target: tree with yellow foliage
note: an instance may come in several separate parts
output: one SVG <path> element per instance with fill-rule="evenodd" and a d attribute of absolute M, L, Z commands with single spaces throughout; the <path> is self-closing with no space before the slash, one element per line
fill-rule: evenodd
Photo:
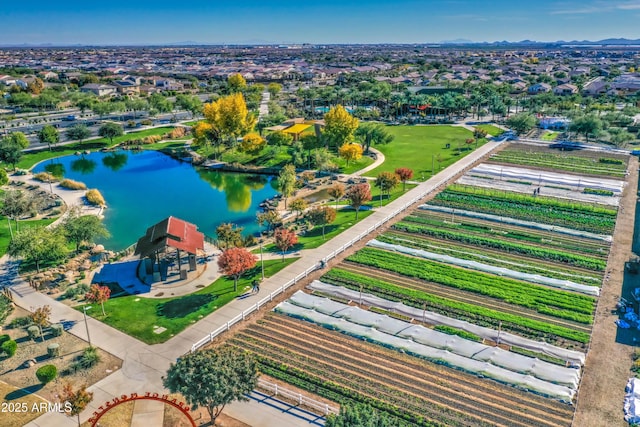
<path fill-rule="evenodd" d="M 250 133 L 245 135 L 240 145 L 240 149 L 244 152 L 251 153 L 256 153 L 262 150 L 266 144 L 266 140 L 262 138 L 259 134 L 255 133 Z"/>
<path fill-rule="evenodd" d="M 227 83 L 228 88 L 230 93 L 235 93 L 240 92 L 246 89 L 247 85 L 245 78 L 239 73 L 235 73 L 228 76 Z"/>
<path fill-rule="evenodd" d="M 344 158 L 347 162 L 346 166 L 348 167 L 350 161 L 355 161 L 361 158 L 363 153 L 362 145 L 354 143 L 345 143 L 338 150 L 340 157 Z"/>
<path fill-rule="evenodd" d="M 226 137 L 230 142 L 234 143 L 239 136 L 244 135 L 252 131 L 256 124 L 256 120 L 255 116 L 249 113 L 242 93 L 235 93 L 227 96 L 222 97 L 215 101 L 204 105 L 203 112 L 206 122 L 210 124 L 216 133 L 222 137 Z"/>
<path fill-rule="evenodd" d="M 194 138 L 193 142 L 193 146 L 205 148 L 207 149 L 220 140 L 215 130 L 211 124 L 206 121 L 198 121 L 192 128 L 192 133 Z M 214 153 L 214 157 L 215 157 L 217 149 Z"/>
<path fill-rule="evenodd" d="M 336 147 L 340 147 L 353 140 L 355 130 L 358 128 L 359 123 L 358 119 L 350 115 L 342 105 L 337 105 L 324 115 L 325 127 L 322 134 L 328 148 L 329 145 Z"/>

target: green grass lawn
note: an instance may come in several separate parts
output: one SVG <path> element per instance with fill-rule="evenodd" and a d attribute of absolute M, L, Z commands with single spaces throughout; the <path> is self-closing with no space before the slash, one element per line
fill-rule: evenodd
<path fill-rule="evenodd" d="M 171 131 L 174 127 L 161 127 L 128 133 L 114 139 L 112 144 L 108 139 L 103 138 L 65 145 L 54 146 L 51 151 L 46 148 L 35 152 L 27 152 L 16 166 L 21 169 L 30 169 L 37 163 L 52 158 L 72 154 L 78 151 L 93 150 L 97 150 L 111 146 L 129 140 L 143 138 L 152 135 L 161 135 Z"/>
<path fill-rule="evenodd" d="M 210 285 L 190 295 L 171 298 L 145 298 L 135 295 L 130 295 L 110 298 L 104 305 L 106 316 L 102 316 L 102 311 L 99 304 L 92 304 L 92 310 L 87 310 L 87 314 L 129 335 L 139 339 L 148 344 L 155 344 L 164 342 L 185 329 L 246 292 L 251 286 L 251 282 L 261 275 L 260 262 L 239 280 L 237 293 L 233 291 L 233 280 L 222 277 Z M 270 277 L 299 258 L 289 258 L 284 261 L 278 260 L 268 260 L 264 262 L 265 270 L 265 277 Z M 164 332 L 157 334 L 152 331 L 154 326 L 167 328 Z M 78 305 L 75 309 L 81 312 L 84 305 Z"/>
<path fill-rule="evenodd" d="M 373 158 L 366 156 L 362 156 L 359 160 L 355 161 L 350 161 L 348 167 L 345 160 L 341 158 L 336 159 L 336 164 L 340 167 L 341 171 L 340 172 L 344 174 L 351 174 L 360 170 L 368 166 L 374 162 Z"/>
<path fill-rule="evenodd" d="M 554 141 L 558 138 L 559 134 L 558 132 L 550 131 L 546 131 L 541 137 L 542 140 L 547 141 Z"/>
<path fill-rule="evenodd" d="M 167 141 L 150 144 L 145 144 L 140 147 L 144 150 L 165 150 L 180 149 L 185 147 L 185 140 L 171 140 Z"/>
<path fill-rule="evenodd" d="M 325 243 L 329 240 L 368 216 L 374 212 L 370 210 L 360 210 L 357 222 L 355 218 L 355 211 L 351 209 L 338 209 L 335 221 L 331 224 L 325 226 L 325 237 L 322 236 L 322 227 L 318 226 L 307 232 L 303 235 L 298 237 L 298 243 L 288 251 L 296 251 L 304 249 L 313 249 L 318 247 Z M 276 248 L 274 244 L 269 244 L 263 247 L 263 252 L 280 253 L 279 249 Z M 259 254 L 261 250 L 258 249 L 251 251 L 256 254 Z M 328 206 L 335 207 L 335 203 L 330 203 Z"/>
<path fill-rule="evenodd" d="M 506 132 L 502 129 L 490 124 L 482 124 L 473 126 L 477 129 L 485 130 L 489 136 L 498 136 Z"/>
<path fill-rule="evenodd" d="M 6 217 L 0 215 L 0 256 L 5 254 L 9 245 L 11 239 L 11 235 L 9 230 L 9 226 Z M 41 226 L 45 226 L 50 224 L 55 221 L 56 218 L 47 218 L 49 219 L 33 220 L 26 220 L 20 221 L 19 227 L 22 229 L 25 227 Z M 16 225 L 14 221 L 12 221 L 11 226 L 14 233 L 16 232 Z"/>
<path fill-rule="evenodd" d="M 473 137 L 472 132 L 464 128 L 445 125 L 431 125 L 427 126 L 391 126 L 386 128 L 395 138 L 390 144 L 374 146 L 385 155 L 385 163 L 364 175 L 374 177 L 383 171 L 393 172 L 396 168 L 407 167 L 414 171 L 414 180 L 421 181 L 427 179 L 433 174 L 455 162 L 472 150 L 457 153 L 456 147 L 465 146 L 465 140 Z M 450 143 L 450 148 L 446 150 L 445 145 Z M 436 161 L 439 154 L 442 162 Z M 478 145 L 482 145 L 485 141 L 481 140 Z"/>

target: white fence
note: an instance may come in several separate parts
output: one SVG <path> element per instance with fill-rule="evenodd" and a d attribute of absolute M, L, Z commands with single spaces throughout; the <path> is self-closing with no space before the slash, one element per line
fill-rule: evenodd
<path fill-rule="evenodd" d="M 283 388 L 276 384 L 259 379 L 258 382 L 258 388 L 269 391 L 275 396 L 280 396 L 284 399 L 295 402 L 299 405 L 313 409 L 319 413 L 326 415 L 339 413 L 339 408 L 334 407 L 324 403 L 314 400 L 299 393 Z"/>
<path fill-rule="evenodd" d="M 440 172 L 428 181 L 422 184 L 411 191 L 415 196 L 401 206 L 345 244 L 334 250 L 329 254 L 291 280 L 285 283 L 273 292 L 220 327 L 212 331 L 207 335 L 192 345 L 191 352 L 213 341 L 218 335 L 228 330 L 235 324 L 243 320 L 252 313 L 256 311 L 292 286 L 296 284 L 314 271 L 320 268 L 320 261 L 326 262 L 332 259 L 374 231 L 379 228 L 414 204 L 421 200 L 431 193 L 439 191 L 449 183 L 460 171 L 464 170 L 497 147 L 498 143 L 488 143 L 453 165 L 457 166 L 457 171 L 447 171 L 448 168 Z M 433 183 L 429 182 L 435 179 Z"/>

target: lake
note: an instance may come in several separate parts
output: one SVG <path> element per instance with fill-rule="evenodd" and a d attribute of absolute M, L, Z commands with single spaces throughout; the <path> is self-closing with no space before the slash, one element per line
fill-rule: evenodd
<path fill-rule="evenodd" d="M 97 188 L 104 196 L 107 206 L 104 215 L 104 223 L 111 234 L 110 238 L 99 241 L 108 249 L 118 251 L 136 242 L 145 232 L 147 228 L 171 215 L 196 224 L 201 232 L 210 237 L 215 237 L 215 228 L 222 223 L 231 222 L 243 227 L 245 235 L 258 233 L 261 229 L 255 220 L 261 202 L 277 193 L 271 184 L 271 176 L 214 171 L 196 167 L 188 163 L 181 162 L 157 151 L 122 151 L 96 152 L 82 156 L 78 155 L 65 156 L 40 163 L 33 169 L 34 174 L 47 170 L 71 179 L 85 183 L 88 188 Z"/>

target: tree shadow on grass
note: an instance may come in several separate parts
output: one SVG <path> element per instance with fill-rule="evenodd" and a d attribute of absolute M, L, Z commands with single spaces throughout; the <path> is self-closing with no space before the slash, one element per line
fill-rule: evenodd
<path fill-rule="evenodd" d="M 18 399 L 23 397 L 37 392 L 43 388 L 44 384 L 40 383 L 13 391 L 5 395 L 4 398 L 7 401 Z"/>
<path fill-rule="evenodd" d="M 171 300 L 161 304 L 157 308 L 157 315 L 169 318 L 181 318 L 200 309 L 203 306 L 213 301 L 218 296 L 210 294 L 193 294 Z"/>

